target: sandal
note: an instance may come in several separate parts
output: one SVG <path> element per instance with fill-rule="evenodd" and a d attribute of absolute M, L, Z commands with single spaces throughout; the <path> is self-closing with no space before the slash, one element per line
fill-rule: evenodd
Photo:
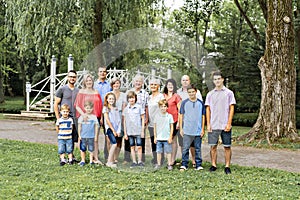
<path fill-rule="evenodd" d="M 94 161 L 96 160 L 93 161 L 95 164 L 104 165 L 100 160 Z"/>

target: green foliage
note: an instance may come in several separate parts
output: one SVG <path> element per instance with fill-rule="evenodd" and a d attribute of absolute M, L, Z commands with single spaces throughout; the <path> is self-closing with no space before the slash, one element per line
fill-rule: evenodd
<path fill-rule="evenodd" d="M 235 126 L 243 126 L 250 127 L 254 125 L 257 119 L 258 115 L 258 113 L 235 113 L 234 116 L 232 124 Z"/>
<path fill-rule="evenodd" d="M 100 166 L 91 167 L 89 166 L 81 167 L 76 165 L 60 167 L 58 163 L 57 146 L 51 145 L 34 144 L 30 143 L 5 140 L 0 140 L 0 151 L 1 155 L 0 162 L 1 177 L 0 186 L 1 190 L 0 199 L 86 199 L 90 198 L 97 199 L 194 199 L 237 199 L 241 198 L 246 199 L 295 199 L 299 198 L 299 181 L 300 175 L 297 173 L 291 173 L 277 170 L 248 167 L 232 166 L 233 173 L 229 176 L 224 174 L 223 170 L 219 170 L 215 173 L 208 172 L 209 164 L 204 164 L 205 170 L 200 172 L 191 170 L 182 173 L 178 169 L 170 172 L 165 169 L 156 172 L 142 173 L 133 173 L 115 170 Z"/>
<path fill-rule="evenodd" d="M 3 113 L 20 113 L 22 109 L 23 110 L 26 110 L 26 106 L 24 104 L 24 98 L 22 97 L 5 97 L 5 102 L 1 104 L 0 105 L 0 112 Z"/>

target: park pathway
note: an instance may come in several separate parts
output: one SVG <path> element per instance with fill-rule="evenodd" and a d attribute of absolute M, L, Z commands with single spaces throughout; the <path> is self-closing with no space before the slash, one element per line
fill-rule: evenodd
<path fill-rule="evenodd" d="M 232 149 L 233 153 L 232 158 L 232 164 L 236 164 L 242 166 L 251 166 L 267 168 L 271 168 L 300 173 L 300 150 L 293 151 L 287 150 L 279 150 L 261 149 L 249 147 L 233 146 Z M 0 138 L 12 140 L 18 140 L 37 143 L 56 144 L 57 140 L 54 122 L 41 122 L 17 120 L 0 120 Z M 210 161 L 209 152 L 209 147 L 206 142 L 202 148 L 202 155 L 204 161 Z M 223 148 L 220 146 L 218 149 L 218 163 L 224 163 L 224 159 Z M 101 134 L 100 139 L 100 149 L 103 149 L 104 140 L 103 139 L 103 134 Z M 150 148 L 149 139 L 146 149 L 149 150 Z M 150 155 L 150 151 L 145 152 Z"/>

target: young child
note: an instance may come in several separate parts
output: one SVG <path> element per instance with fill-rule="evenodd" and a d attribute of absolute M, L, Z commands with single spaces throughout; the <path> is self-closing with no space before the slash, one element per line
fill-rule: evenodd
<path fill-rule="evenodd" d="M 81 161 L 79 164 L 80 166 L 84 166 L 85 164 L 86 150 L 88 149 L 90 157 L 90 164 L 92 165 L 94 164 L 93 159 L 94 153 L 93 155 L 94 147 L 94 143 L 98 137 L 98 128 L 99 124 L 96 115 L 92 114 L 94 106 L 93 102 L 87 100 L 84 104 L 84 108 L 86 112 L 86 116 L 81 115 L 78 119 L 78 132 L 80 145 L 81 157 Z M 87 119 L 86 120 L 83 118 L 87 117 Z"/>
<path fill-rule="evenodd" d="M 124 110 L 123 114 L 124 118 L 124 130 L 125 140 L 129 140 L 131 152 L 132 159 L 133 163 L 132 162 L 131 168 L 138 166 L 144 166 L 144 164 L 142 161 L 142 144 L 141 137 L 144 137 L 144 117 L 145 111 L 140 105 L 136 104 L 137 98 L 137 96 L 135 92 L 131 91 L 129 91 L 127 95 L 127 98 L 128 104 Z M 138 154 L 138 163 L 136 162 L 135 147 L 136 146 L 137 146 Z"/>
<path fill-rule="evenodd" d="M 205 134 L 204 130 L 205 118 L 205 107 L 202 101 L 196 97 L 197 90 L 194 85 L 189 85 L 187 88 L 187 93 L 188 91 L 189 98 L 183 101 L 181 105 L 179 113 L 180 113 L 179 118 L 179 127 L 180 133 L 183 138 L 182 166 L 180 168 L 181 171 L 187 170 L 188 166 L 189 158 L 189 149 L 192 142 L 194 141 L 195 151 L 195 161 L 196 163 L 195 170 L 203 170 L 202 163 L 201 148 L 202 138 Z"/>
<path fill-rule="evenodd" d="M 65 159 L 65 154 L 69 154 L 68 155 L 69 164 L 73 164 L 73 154 L 72 156 L 73 148 L 72 131 L 73 123 L 74 123 L 72 118 L 70 116 L 69 118 L 70 108 L 67 104 L 63 104 L 60 109 L 61 117 L 57 120 L 56 125 L 56 131 L 58 135 L 58 152 L 60 156 L 60 165 L 62 166 L 66 164 L 67 162 Z"/>
<path fill-rule="evenodd" d="M 161 162 L 162 154 L 164 150 L 167 155 L 168 163 L 168 167 L 167 165 L 168 170 L 173 170 L 172 163 L 171 155 L 172 151 L 172 147 L 173 127 L 173 117 L 168 112 L 167 114 L 168 102 L 164 99 L 163 99 L 158 102 L 159 110 L 160 108 L 160 113 L 155 116 L 154 121 L 154 143 L 156 144 L 157 160 L 157 165 L 154 167 L 157 169 L 161 167 Z"/>
<path fill-rule="evenodd" d="M 116 97 L 114 93 L 110 92 L 106 94 L 104 101 L 104 105 L 103 109 L 105 128 L 106 134 L 111 144 L 109 151 L 108 159 L 106 165 L 106 166 L 111 167 L 118 167 L 114 163 L 114 157 L 117 145 L 117 142 L 116 137 L 120 137 L 121 129 L 121 120 L 118 108 L 116 106 Z"/>

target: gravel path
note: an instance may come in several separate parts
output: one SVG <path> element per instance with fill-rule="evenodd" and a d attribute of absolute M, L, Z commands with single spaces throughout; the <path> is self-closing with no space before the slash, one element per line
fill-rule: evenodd
<path fill-rule="evenodd" d="M 271 168 L 300 173 L 300 150 L 295 151 L 283 150 L 274 150 L 253 148 L 249 147 L 233 146 L 232 149 L 233 153 L 232 158 L 232 164 L 236 164 L 242 166 L 253 166 L 267 168 Z M 54 122 L 37 122 L 33 121 L 13 120 L 0 120 L 0 138 L 38 143 L 56 144 L 57 141 Z M 210 161 L 209 150 L 209 146 L 205 142 L 202 147 L 202 155 L 204 161 Z M 218 148 L 218 163 L 224 163 L 224 156 L 223 149 L 220 145 Z M 103 149 L 104 140 L 103 139 L 103 134 L 101 134 L 100 139 L 100 149 Z M 148 141 L 146 150 L 150 149 L 149 140 Z M 148 151 L 147 154 L 150 154 L 150 151 Z"/>

